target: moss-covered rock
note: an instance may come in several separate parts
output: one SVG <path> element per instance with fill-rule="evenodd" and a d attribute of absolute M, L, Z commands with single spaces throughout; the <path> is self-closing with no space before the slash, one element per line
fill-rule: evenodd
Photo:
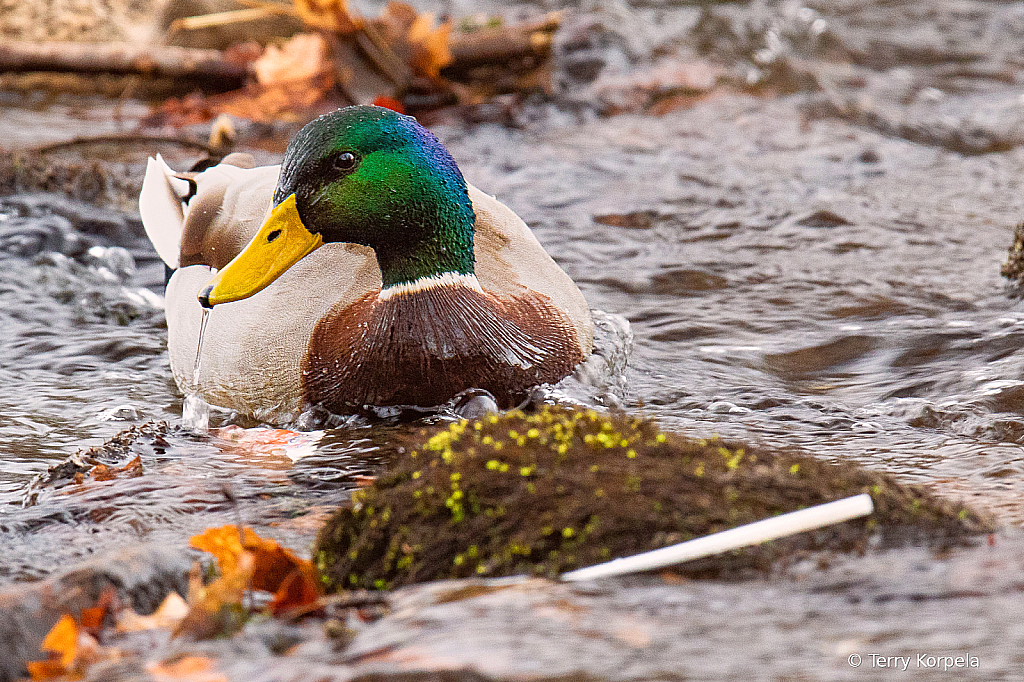
<path fill-rule="evenodd" d="M 1007 262 L 1002 265 L 1001 272 L 1003 276 L 1016 281 L 1024 280 L 1024 223 L 1019 223 L 1014 229 L 1013 240 L 1008 250 L 1008 255 Z"/>
<path fill-rule="evenodd" d="M 974 533 L 989 530 L 988 523 L 969 510 L 935 497 L 920 487 L 897 484 L 891 476 L 847 464 L 829 464 L 808 455 L 773 451 L 718 439 L 700 440 L 663 432 L 651 420 L 623 415 L 603 416 L 592 410 L 545 408 L 531 415 L 516 411 L 422 430 L 370 487 L 353 493 L 353 504 L 336 512 L 321 531 L 313 555 L 328 589 L 367 587 L 386 588 L 430 579 L 518 574 L 554 575 L 580 567 L 665 546 L 790 511 L 864 492 L 872 494 L 877 512 L 870 517 L 733 553 L 726 559 L 698 562 L 696 569 L 721 574 L 723 568 L 766 567 L 783 554 L 806 549 L 862 550 L 869 536 L 877 533 L 882 545 L 916 542 L 943 544 L 962 542 Z"/>

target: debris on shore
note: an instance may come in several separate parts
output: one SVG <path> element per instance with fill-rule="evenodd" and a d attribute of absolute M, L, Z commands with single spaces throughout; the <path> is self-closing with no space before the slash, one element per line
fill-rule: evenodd
<path fill-rule="evenodd" d="M 554 34 L 562 21 L 558 13 L 549 13 L 521 23 L 507 25 L 497 17 L 442 20 L 402 2 L 389 2 L 376 17 L 366 19 L 344 2 L 327 3 L 296 0 L 294 4 L 264 5 L 255 12 L 244 9 L 191 16 L 166 15 L 161 21 L 166 25 L 156 41 L 114 42 L 7 40 L 0 46 L 0 89 L 16 90 L 46 83 L 39 74 L 62 74 L 66 81 L 50 80 L 65 90 L 69 74 L 94 79 L 99 76 L 133 78 L 131 90 L 160 92 L 170 88 L 189 94 L 186 98 L 171 97 L 155 109 L 146 125 L 178 127 L 212 120 L 223 113 L 258 122 L 307 120 L 322 110 L 353 104 L 375 103 L 402 111 L 421 112 L 457 104 L 479 104 L 499 94 L 550 89 L 550 58 Z M 256 20 L 278 14 L 282 20 L 268 33 L 259 33 Z M 218 40 L 199 37 L 225 25 L 234 28 Z"/>

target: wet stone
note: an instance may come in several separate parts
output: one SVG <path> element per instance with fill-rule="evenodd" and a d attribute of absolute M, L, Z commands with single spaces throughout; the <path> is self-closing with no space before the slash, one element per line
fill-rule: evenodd
<path fill-rule="evenodd" d="M 58 216 L 66 221 L 75 231 L 101 238 L 107 243 L 125 245 L 132 244 L 145 236 L 141 221 L 136 217 L 102 208 L 83 201 L 71 199 L 54 194 L 22 194 L 0 198 L 0 204 L 16 211 L 21 217 L 33 218 Z"/>
<path fill-rule="evenodd" d="M 288 670 L 315 671 L 326 679 L 369 679 L 612 680 L 664 679 L 665 671 L 692 679 L 749 679 L 751 670 L 774 677 L 796 676 L 812 680 L 859 680 L 866 671 L 853 669 L 847 661 L 852 652 L 898 655 L 920 650 L 922 640 L 952 653 L 967 651 L 987 662 L 977 680 L 1011 676 L 1015 663 L 1005 638 L 1022 630 L 1013 613 L 1024 601 L 1013 585 L 1020 577 L 1020 562 L 1014 559 L 1024 546 L 1019 533 L 998 537 L 994 546 L 965 550 L 941 560 L 922 549 L 870 553 L 863 557 L 825 556 L 792 566 L 786 574 L 736 583 L 712 581 L 674 582 L 650 576 L 572 584 L 525 578 L 452 580 L 405 587 L 390 593 L 391 611 L 381 619 L 358 628 L 348 647 L 331 650 L 322 631 L 283 658 L 267 659 L 264 665 L 223 654 L 218 663 L 230 679 L 262 680 L 297 679 Z M 950 622 L 956 623 L 956 637 L 936 636 Z M 921 670 L 915 679 L 926 679 L 934 671 Z"/>
<path fill-rule="evenodd" d="M 166 546 L 140 544 L 98 558 L 56 577 L 37 583 L 11 587 L 0 593 L 0 642 L 0 682 L 19 679 L 24 675 L 23 662 L 40 659 L 40 645 L 45 635 L 64 613 L 79 614 L 82 609 L 94 606 L 101 594 L 108 586 L 115 589 L 120 599 L 140 613 L 151 613 L 171 590 L 186 594 L 186 576 L 191 562 L 184 551 Z"/>
<path fill-rule="evenodd" d="M 801 219 L 797 220 L 797 224 L 809 227 L 820 228 L 832 228 L 853 223 L 837 213 L 827 210 L 820 210 Z"/>
<path fill-rule="evenodd" d="M 876 339 L 863 335 L 849 335 L 822 344 L 785 353 L 765 355 L 764 359 L 765 365 L 768 370 L 787 380 L 797 380 L 806 378 L 853 363 L 867 355 L 880 342 Z"/>
<path fill-rule="evenodd" d="M 47 216 L 42 218 L 28 219 L 13 218 L 0 223 L 0 251 L 3 255 L 22 258 L 34 256 L 45 251 L 63 251 L 66 247 L 66 235 L 73 230 L 70 222 L 58 216 Z M 78 251 L 72 247 L 71 251 Z"/>
<path fill-rule="evenodd" d="M 600 224 L 633 229 L 648 229 L 654 226 L 658 216 L 657 212 L 653 211 L 638 211 L 633 213 L 621 214 L 607 214 L 594 216 L 594 221 Z"/>

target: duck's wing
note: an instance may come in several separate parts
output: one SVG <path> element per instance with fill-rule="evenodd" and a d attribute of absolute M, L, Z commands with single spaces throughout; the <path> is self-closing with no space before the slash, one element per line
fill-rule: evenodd
<path fill-rule="evenodd" d="M 220 163 L 201 172 L 177 172 L 170 168 L 159 155 L 149 159 L 140 198 L 140 212 L 147 235 L 161 257 L 170 268 L 201 264 L 220 269 L 232 259 L 258 230 L 269 207 L 280 170 L 279 166 L 253 167 L 251 156 L 240 154 L 229 155 Z"/>
<path fill-rule="evenodd" d="M 181 178 L 165 163 L 159 153 L 155 158 L 149 157 L 139 200 L 139 210 L 146 233 L 162 260 L 173 270 L 180 266 L 180 247 L 183 219 L 186 202 L 191 190 L 191 184 L 187 179 Z"/>
<path fill-rule="evenodd" d="M 531 230 L 519 216 L 501 202 L 468 184 L 469 196 L 476 214 L 474 249 L 476 259 L 475 272 L 483 290 L 502 297 L 519 296 L 526 290 L 544 295 L 570 319 L 576 331 L 579 344 L 585 355 L 589 355 L 593 345 L 593 324 L 588 304 L 576 284 L 545 251 Z"/>

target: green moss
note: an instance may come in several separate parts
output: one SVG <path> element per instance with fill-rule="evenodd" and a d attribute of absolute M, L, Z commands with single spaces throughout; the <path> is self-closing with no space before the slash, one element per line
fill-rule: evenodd
<path fill-rule="evenodd" d="M 534 414 L 515 412 L 420 431 L 373 484 L 353 494 L 353 504 L 336 512 L 321 531 L 313 556 L 330 589 L 394 586 L 439 578 L 531 574 L 553 576 L 575 568 L 664 546 L 782 513 L 864 492 L 871 492 L 877 510 L 874 516 L 687 565 L 690 573 L 723 575 L 739 569 L 767 568 L 780 557 L 808 549 L 864 550 L 869 534 L 879 533 L 882 546 L 917 542 L 941 545 L 965 541 L 971 534 L 990 530 L 988 523 L 966 508 L 937 498 L 920 487 L 898 484 L 892 477 L 850 464 L 827 464 L 809 455 L 768 450 L 715 438 L 700 440 L 660 432 L 654 421 L 623 415 L 603 416 L 591 410 L 545 408 Z"/>

